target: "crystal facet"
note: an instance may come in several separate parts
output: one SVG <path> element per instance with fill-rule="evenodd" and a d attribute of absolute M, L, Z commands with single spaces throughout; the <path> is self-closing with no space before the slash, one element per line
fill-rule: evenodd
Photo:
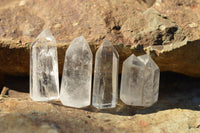
<path fill-rule="evenodd" d="M 63 105 L 74 107 L 80 108 L 83 107 L 90 105 L 91 97 L 91 90 L 92 70 L 92 66 L 93 56 L 89 46 L 87 42 L 83 36 L 76 38 L 72 41 L 66 52 L 64 66 L 63 71 L 62 82 L 61 86 L 60 99 Z"/>
<path fill-rule="evenodd" d="M 46 101 L 58 99 L 59 93 L 59 85 L 58 70 L 58 66 L 57 51 L 56 40 L 48 29 L 45 29 L 45 30 L 41 32 L 34 42 L 31 44 L 30 61 L 30 96 L 33 100 L 38 101 Z"/>
<path fill-rule="evenodd" d="M 93 101 L 93 106 L 99 109 L 110 108 L 115 107 L 117 103 L 118 99 L 118 63 L 119 57 L 118 53 L 111 43 L 107 40 L 103 42 L 99 48 L 96 53 L 95 62 L 94 80 L 93 85 L 93 96 L 92 103 Z"/>
<path fill-rule="evenodd" d="M 149 55 L 144 55 L 137 57 L 136 56 L 132 54 L 131 56 L 126 59 L 123 63 L 122 74 L 121 82 L 120 97 L 121 100 L 128 105 L 139 106 L 143 106 L 147 107 L 150 106 L 155 103 L 158 99 L 159 84 L 160 72 L 159 68 L 151 58 Z"/>

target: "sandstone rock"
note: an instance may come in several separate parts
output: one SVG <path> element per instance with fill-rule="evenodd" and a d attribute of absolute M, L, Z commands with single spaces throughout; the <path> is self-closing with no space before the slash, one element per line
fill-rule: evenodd
<path fill-rule="evenodd" d="M 199 8 L 200 6 L 200 2 L 197 0 L 189 0 L 191 1 L 185 0 L 179 0 L 175 1 L 171 0 L 158 0 L 154 3 L 153 8 L 154 8 L 160 12 L 162 14 L 166 16 L 173 21 L 177 23 L 184 31 L 186 35 L 190 41 L 195 41 L 200 39 L 200 28 L 199 30 L 200 24 L 200 12 Z"/>
<path fill-rule="evenodd" d="M 200 124 L 200 113 L 199 111 L 184 109 L 170 109 L 161 111 L 163 107 L 168 106 L 168 107 L 177 105 L 171 105 L 176 103 L 175 99 L 168 97 L 169 99 L 167 101 L 166 97 L 159 102 L 159 104 L 154 107 L 145 109 L 138 109 L 130 107 L 124 106 L 120 103 L 117 108 L 109 111 L 103 111 L 97 112 L 94 108 L 77 109 L 66 107 L 61 105 L 60 102 L 49 103 L 43 102 L 35 102 L 30 100 L 28 94 L 24 94 L 20 92 L 16 92 L 11 90 L 10 93 L 10 98 L 6 98 L 2 100 L 0 106 L 1 110 L 0 117 L 0 131 L 7 133 L 19 131 L 21 133 L 31 132 L 44 133 L 48 132 L 57 133 L 69 133 L 73 132 L 86 133 L 98 133 L 103 132 L 107 133 L 114 132 L 118 133 L 125 132 L 130 133 L 134 132 L 141 133 L 166 133 L 164 132 L 172 133 L 176 132 L 187 133 L 198 133 L 200 130 L 199 126 Z M 121 105 L 123 108 L 119 109 Z M 182 99 L 185 96 L 181 96 Z M 183 105 L 188 107 L 188 105 Z"/>
<path fill-rule="evenodd" d="M 31 132 L 36 133 L 59 133 L 59 129 L 52 124 L 50 123 L 46 123 L 44 122 L 42 123 L 36 120 L 34 121 L 30 119 L 28 115 L 25 115 L 18 113 L 5 114 L 7 113 L 0 115 L 0 122 L 1 126 L 0 127 L 0 131 L 4 133 L 12 133 L 16 132 L 25 133 Z"/>
<path fill-rule="evenodd" d="M 58 51 L 60 72 L 62 72 L 63 63 L 65 50 L 71 41 L 76 37 L 81 35 L 85 36 L 91 47 L 94 54 L 104 38 L 108 39 L 114 44 L 118 51 L 120 56 L 120 73 L 121 71 L 121 65 L 124 60 L 133 53 L 140 55 L 146 53 L 151 55 L 159 66 L 162 71 L 173 71 L 191 76 L 200 77 L 200 63 L 199 61 L 200 55 L 199 51 L 200 47 L 199 39 L 200 35 L 199 29 L 198 31 L 200 14 L 198 8 L 200 4 L 197 0 L 193 0 L 192 2 L 182 1 L 174 2 L 173 0 L 165 1 L 145 0 L 141 1 L 137 0 L 114 0 L 110 1 L 104 0 L 100 2 L 95 0 L 84 1 L 78 0 L 73 1 L 67 0 L 50 1 L 41 0 L 39 3 L 34 0 L 29 1 L 25 0 L 21 1 L 17 0 L 18 1 L 3 1 L 0 6 L 0 61 L 0 72 L 13 75 L 28 75 L 29 71 L 29 52 L 30 44 L 39 33 L 46 27 L 50 28 L 58 42 Z M 153 8 L 147 8 L 153 5 Z M 180 6 L 183 8 L 176 8 Z"/>
<path fill-rule="evenodd" d="M 187 110 L 174 109 L 167 111 L 162 111 L 157 114 L 141 115 L 130 116 L 126 117 L 100 113 L 95 115 L 91 114 L 86 111 L 81 112 L 87 114 L 78 120 L 75 116 L 71 116 L 71 113 L 66 113 L 63 115 L 68 115 L 69 117 L 60 118 L 63 116 L 59 113 L 57 114 L 58 119 L 53 121 L 53 123 L 57 123 L 58 125 L 53 124 L 45 122 L 41 123 L 41 120 L 36 119 L 40 119 L 41 115 L 37 112 L 33 112 L 29 114 L 23 115 L 25 114 L 13 113 L 9 114 L 5 115 L 6 114 L 0 116 L 0 123 L 1 125 L 0 130 L 5 133 L 12 133 L 16 132 L 25 133 L 29 132 L 40 133 L 73 133 L 77 132 L 82 133 L 103 133 L 101 132 L 108 133 L 118 133 L 125 132 L 130 133 L 134 132 L 141 133 L 166 133 L 164 132 L 171 133 L 179 132 L 184 133 L 200 133 L 199 125 L 200 119 L 199 120 L 200 113 L 198 112 Z M 48 119 L 43 117 L 44 121 Z M 70 109 L 66 112 L 71 112 Z M 59 120 L 63 120 L 60 123 Z"/>

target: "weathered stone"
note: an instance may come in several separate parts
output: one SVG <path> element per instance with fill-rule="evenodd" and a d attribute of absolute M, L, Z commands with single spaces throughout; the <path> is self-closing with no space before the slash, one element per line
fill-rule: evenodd
<path fill-rule="evenodd" d="M 199 20 L 200 22 L 200 9 L 199 11 L 200 6 L 200 2 L 197 0 L 189 0 L 191 1 L 185 0 L 176 0 L 178 1 L 170 0 L 158 0 L 154 3 L 153 8 L 154 8 L 160 12 L 162 14 L 173 21 L 183 29 L 186 35 L 190 41 L 195 41 L 200 39 L 200 28 L 199 30 L 200 25 Z"/>
<path fill-rule="evenodd" d="M 59 133 L 59 129 L 54 126 L 54 124 L 50 123 L 44 123 L 46 122 L 41 123 L 41 122 L 36 120 L 34 121 L 31 119 L 30 119 L 28 115 L 24 115 L 19 113 L 10 113 L 6 114 L 7 113 L 0 115 L 0 122 L 1 126 L 0 127 L 0 131 L 4 133 L 12 133 L 16 132 L 25 133 L 32 131 L 30 132 L 41 133 Z"/>
<path fill-rule="evenodd" d="M 145 12 L 136 14 L 142 19 L 135 19 L 135 16 L 132 16 L 126 20 L 125 24 L 123 25 L 121 31 L 125 38 L 133 42 L 133 44 L 137 45 L 141 45 L 145 48 L 149 46 L 159 46 L 172 44 L 170 45 L 176 45 L 176 43 L 182 42 L 188 39 L 186 37 L 184 34 L 184 31 L 175 23 L 158 13 L 155 9 L 151 8 L 150 8 L 145 11 Z"/>
<path fill-rule="evenodd" d="M 55 1 L 51 0 L 47 1 L 43 0 L 36 2 L 34 0 L 28 1 L 26 0 L 22 1 L 16 0 L 18 1 L 3 1 L 0 6 L 0 61 L 0 72 L 5 74 L 20 75 L 28 75 L 29 69 L 29 48 L 31 43 L 43 28 L 47 27 L 51 29 L 58 43 L 58 51 L 60 71 L 62 73 L 64 54 L 69 43 L 75 38 L 82 35 L 85 36 L 91 47 L 94 54 L 104 38 L 108 39 L 114 44 L 118 51 L 120 56 L 120 61 L 119 72 L 121 72 L 121 65 L 124 60 L 133 53 L 137 55 L 147 53 L 151 55 L 162 71 L 173 71 L 191 76 L 200 77 L 200 64 L 199 59 L 200 55 L 199 51 L 200 47 L 200 33 L 199 28 L 200 4 L 197 0 L 189 1 L 184 0 L 182 1 L 164 0 L 160 1 L 148 0 L 138 1 L 140 0 L 114 0 L 110 1 L 104 0 L 100 2 L 95 0 L 83 1 L 79 0 L 75 1 L 67 0 L 62 1 L 62 0 Z M 154 2 L 153 8 L 148 9 L 147 7 L 151 6 Z M 51 8 L 56 6 L 58 8 Z M 158 12 L 153 9 L 154 7 Z M 40 5 L 46 5 L 41 7 Z"/>

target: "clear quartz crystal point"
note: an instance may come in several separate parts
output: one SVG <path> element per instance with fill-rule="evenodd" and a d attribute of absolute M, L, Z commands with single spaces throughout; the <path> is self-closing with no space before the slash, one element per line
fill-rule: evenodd
<path fill-rule="evenodd" d="M 92 72 L 92 68 L 93 56 L 90 48 L 87 42 L 83 36 L 76 38 L 72 41 L 66 52 L 64 64 L 62 80 L 60 96 L 60 99 L 63 105 L 79 108 L 84 107 L 90 105 L 91 99 L 91 90 Z"/>
<path fill-rule="evenodd" d="M 107 40 L 103 42 L 99 48 L 96 53 L 95 62 L 94 80 L 93 85 L 93 97 L 92 102 L 93 106 L 99 109 L 111 108 L 116 107 L 116 106 L 118 99 L 118 63 L 119 57 L 118 53 L 111 43 Z"/>
<path fill-rule="evenodd" d="M 58 68 L 57 49 L 56 41 L 49 29 L 44 29 L 39 35 L 31 45 L 30 56 L 30 96 L 33 100 L 38 101 L 46 101 L 58 99 L 59 95 L 59 87 Z"/>
<path fill-rule="evenodd" d="M 121 84 L 120 94 L 120 98 L 125 104 L 135 106 L 142 106 L 147 107 L 152 105 L 158 100 L 159 86 L 160 71 L 159 68 L 151 58 L 149 55 L 144 55 L 137 57 L 136 56 L 132 54 L 131 56 L 126 59 L 123 63 L 122 73 Z"/>

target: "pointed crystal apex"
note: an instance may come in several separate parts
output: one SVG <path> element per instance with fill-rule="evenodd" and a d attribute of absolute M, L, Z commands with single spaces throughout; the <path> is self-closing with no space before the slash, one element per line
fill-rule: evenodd
<path fill-rule="evenodd" d="M 73 45 L 79 45 L 88 44 L 86 40 L 83 36 L 82 36 L 75 38 L 71 43 L 70 45 L 72 46 Z"/>
<path fill-rule="evenodd" d="M 127 65 L 140 67 L 144 67 L 144 64 L 133 54 L 130 56 L 124 61 L 124 65 Z"/>
<path fill-rule="evenodd" d="M 54 37 L 49 29 L 44 29 L 37 37 L 33 43 L 32 42 L 32 46 L 39 45 L 43 44 L 43 45 L 48 43 L 48 45 L 55 46 L 56 46 L 56 41 Z"/>
<path fill-rule="evenodd" d="M 110 51 L 114 51 L 113 52 L 118 59 L 119 57 L 119 55 L 117 51 L 109 40 L 105 39 L 101 45 L 99 50 L 104 49 L 110 48 L 112 50 Z"/>
<path fill-rule="evenodd" d="M 146 66 L 147 67 L 153 69 L 159 69 L 159 67 L 157 65 L 149 55 L 145 54 L 145 55 L 138 56 L 138 59 L 143 62 Z"/>
<path fill-rule="evenodd" d="M 71 43 L 66 52 L 63 70 L 62 82 L 61 87 L 60 99 L 63 105 L 79 108 L 84 107 L 90 105 L 91 94 L 91 90 L 92 70 L 92 66 L 93 56 L 89 46 L 87 42 L 83 36 L 74 39 Z"/>
<path fill-rule="evenodd" d="M 36 39 L 40 38 L 53 37 L 53 36 L 50 30 L 48 29 L 44 29 L 38 36 Z"/>
<path fill-rule="evenodd" d="M 68 48 L 67 52 L 70 51 L 72 51 L 73 48 L 74 50 L 78 48 L 77 47 L 81 48 L 88 51 L 91 57 L 92 56 L 94 55 L 92 53 L 90 47 L 88 43 L 84 37 L 85 36 L 81 36 L 79 37 L 78 37 L 73 40 Z"/>
<path fill-rule="evenodd" d="M 102 46 L 112 46 L 111 42 L 109 40 L 105 39 L 102 44 Z"/>
<path fill-rule="evenodd" d="M 58 67 L 57 50 L 55 38 L 54 38 L 49 30 L 44 30 L 36 39 L 32 44 L 31 47 L 32 45 L 30 52 L 30 95 L 33 100 L 38 101 L 46 101 L 58 99 L 59 95 L 59 86 L 58 71 Z"/>
<path fill-rule="evenodd" d="M 118 66 L 119 58 L 118 54 L 116 50 L 111 43 L 107 40 L 105 40 L 101 45 L 97 51 L 96 53 L 95 62 L 94 80 L 93 85 L 93 96 L 92 101 L 93 106 L 99 109 L 110 108 L 116 107 L 116 106 L 118 99 Z"/>

